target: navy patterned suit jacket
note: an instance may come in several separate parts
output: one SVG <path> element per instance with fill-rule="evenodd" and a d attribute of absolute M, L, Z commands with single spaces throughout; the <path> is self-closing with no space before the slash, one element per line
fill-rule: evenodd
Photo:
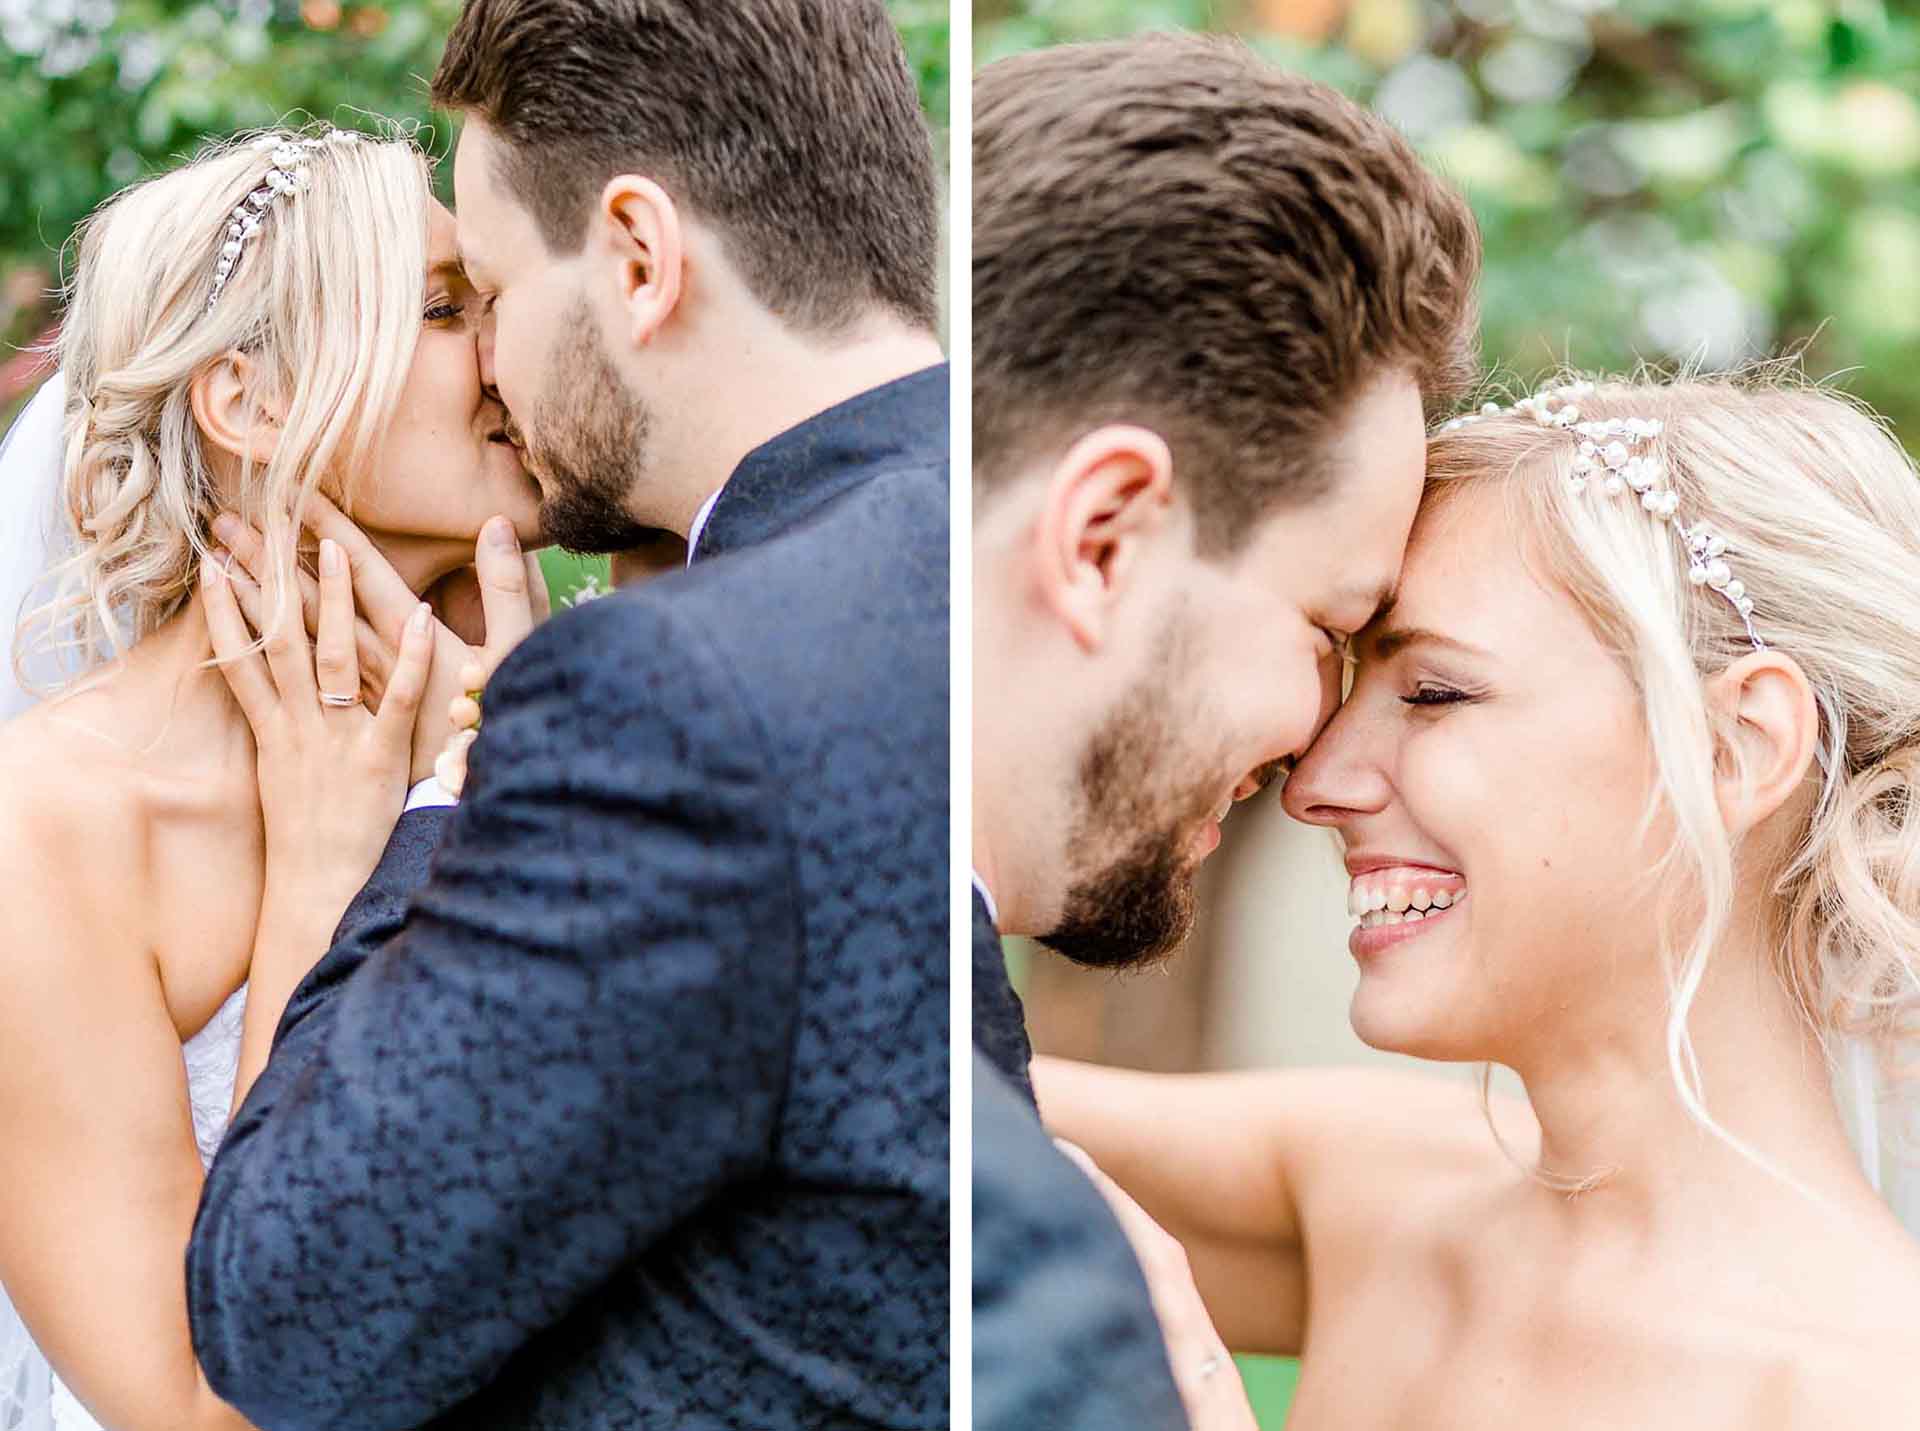
<path fill-rule="evenodd" d="M 756 449 L 722 489 L 688 571 L 557 615 L 496 673 L 460 806 L 403 816 L 378 871 L 284 1016 L 272 1056 L 210 1171 L 188 1256 L 194 1348 L 215 1390 L 264 1428 L 655 1428 L 688 1431 L 945 1427 L 948 1392 L 949 375 L 943 365 L 859 396 Z"/>
<path fill-rule="evenodd" d="M 998 932 L 977 889 L 973 901 L 973 1431 L 1188 1431 L 1144 1277 L 1121 1228 L 1098 1191 L 1055 1147 L 1041 1125 L 1028 1072 L 1031 1053 L 1019 998 L 1009 983 Z"/>

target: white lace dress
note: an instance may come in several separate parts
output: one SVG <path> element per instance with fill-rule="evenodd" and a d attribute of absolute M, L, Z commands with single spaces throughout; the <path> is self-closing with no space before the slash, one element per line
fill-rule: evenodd
<path fill-rule="evenodd" d="M 0 1289 L 0 1431 L 104 1431 L 54 1373 L 33 1342 L 6 1294 Z M 229 998 L 203 1029 L 184 1042 L 183 1053 L 194 1131 L 203 1165 L 209 1164 L 226 1130 L 237 1068 L 247 990 L 244 985 Z"/>

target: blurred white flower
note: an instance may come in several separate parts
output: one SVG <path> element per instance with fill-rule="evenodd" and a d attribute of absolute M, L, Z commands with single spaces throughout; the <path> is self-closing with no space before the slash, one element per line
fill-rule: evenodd
<path fill-rule="evenodd" d="M 611 588 L 602 586 L 597 573 L 589 573 L 579 587 L 569 596 L 562 599 L 562 607 L 571 608 L 612 594 Z"/>
<path fill-rule="evenodd" d="M 1587 53 L 1564 43 L 1520 34 L 1500 43 L 1480 60 L 1480 78 L 1496 96 L 1512 104 L 1554 101 L 1566 95 Z"/>
<path fill-rule="evenodd" d="M 1728 367 L 1763 350 L 1772 339 L 1772 322 L 1765 310 L 1745 297 L 1710 260 L 1699 254 L 1689 254 L 1679 262 L 1665 284 L 1656 285 L 1639 306 L 1640 326 L 1649 341 L 1667 357 L 1697 361 L 1711 370 Z"/>
<path fill-rule="evenodd" d="M 1373 107 L 1416 143 L 1426 143 L 1475 119 L 1476 97 L 1471 81 L 1457 64 L 1424 52 L 1407 59 L 1383 79 L 1373 97 Z"/>

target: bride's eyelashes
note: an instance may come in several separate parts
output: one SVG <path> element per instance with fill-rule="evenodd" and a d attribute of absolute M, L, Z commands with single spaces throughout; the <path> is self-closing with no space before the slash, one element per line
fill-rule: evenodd
<path fill-rule="evenodd" d="M 465 310 L 464 305 L 448 300 L 441 300 L 429 306 L 426 310 L 424 316 L 425 321 L 432 323 L 447 322 L 461 317 Z"/>
<path fill-rule="evenodd" d="M 1478 699 L 1477 695 L 1439 682 L 1424 680 L 1417 683 L 1411 693 L 1401 697 L 1403 704 L 1415 707 L 1440 707 L 1472 702 Z"/>

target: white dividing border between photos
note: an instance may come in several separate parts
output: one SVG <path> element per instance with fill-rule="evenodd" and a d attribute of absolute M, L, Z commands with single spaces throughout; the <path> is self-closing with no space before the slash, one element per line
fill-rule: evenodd
<path fill-rule="evenodd" d="M 950 1378 L 950 1410 L 952 1431 L 972 1431 L 971 1278 L 971 1047 L 972 931 L 971 830 L 972 671 L 971 566 L 971 107 L 972 36 L 970 0 L 951 0 L 950 55 L 948 262 L 951 437 L 950 838 Z"/>

